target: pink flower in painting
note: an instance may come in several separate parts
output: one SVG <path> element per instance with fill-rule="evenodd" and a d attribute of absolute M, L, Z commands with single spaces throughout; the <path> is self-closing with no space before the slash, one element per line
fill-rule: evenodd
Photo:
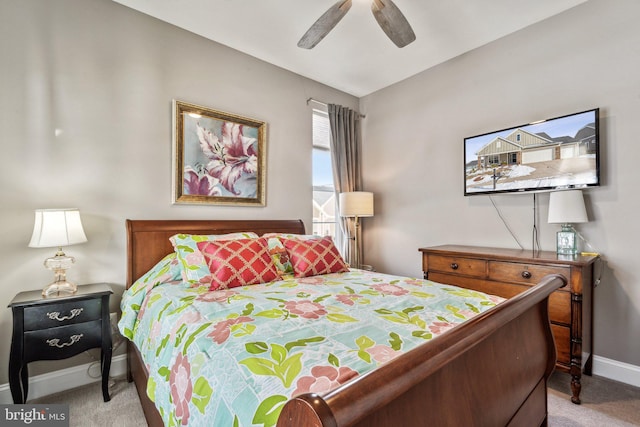
<path fill-rule="evenodd" d="M 181 425 L 188 425 L 189 418 L 190 414 L 189 409 L 189 403 L 192 397 L 192 384 L 190 376 L 190 364 L 187 357 L 179 353 L 171 370 L 169 381 L 171 397 L 175 406 L 175 414 L 177 418 L 181 420 Z"/>
<path fill-rule="evenodd" d="M 430 325 L 429 324 L 429 329 L 433 334 L 437 335 L 441 334 L 454 327 L 454 325 L 447 322 L 437 321 Z"/>
<path fill-rule="evenodd" d="M 214 325 L 214 330 L 206 336 L 211 338 L 218 344 L 222 344 L 229 338 L 230 334 L 230 330 L 231 326 L 242 323 L 253 322 L 254 320 L 253 318 L 246 316 L 241 316 L 239 317 L 219 322 Z"/>
<path fill-rule="evenodd" d="M 390 347 L 385 345 L 376 345 L 366 349 L 366 352 L 370 354 L 377 363 L 383 363 L 388 361 L 396 357 L 402 352 L 394 350 Z"/>
<path fill-rule="evenodd" d="M 197 171 L 190 166 L 186 166 L 184 171 L 183 182 L 183 187 L 185 194 L 195 195 L 218 196 L 222 195 L 221 190 L 217 187 L 219 180 L 210 174 L 204 169 L 200 172 Z"/>
<path fill-rule="evenodd" d="M 404 295 L 409 293 L 409 291 L 400 287 L 396 285 L 388 284 L 385 283 L 381 284 L 373 285 L 372 288 L 383 294 L 389 295 L 400 296 Z"/>
<path fill-rule="evenodd" d="M 196 300 L 204 302 L 216 302 L 223 303 L 227 302 L 229 298 L 233 297 L 235 295 L 239 293 L 232 290 L 219 290 L 217 291 L 207 292 L 199 295 Z"/>
<path fill-rule="evenodd" d="M 284 308 L 290 312 L 290 313 L 298 315 L 304 318 L 311 319 L 316 319 L 322 316 L 328 314 L 323 305 L 307 300 L 302 300 L 300 301 L 289 301 L 285 303 Z"/>
<path fill-rule="evenodd" d="M 336 299 L 340 302 L 344 304 L 349 306 L 353 306 L 354 305 L 356 300 L 363 297 L 361 295 L 353 294 L 341 294 L 336 296 Z"/>
<path fill-rule="evenodd" d="M 324 393 L 329 391 L 357 376 L 357 372 L 350 368 L 344 367 L 337 368 L 332 366 L 316 366 L 311 369 L 311 376 L 303 376 L 299 378 L 296 384 L 296 388 L 292 394 L 294 396 L 305 393 Z"/>
<path fill-rule="evenodd" d="M 325 281 L 320 277 L 316 276 L 311 276 L 313 277 L 308 277 L 297 279 L 298 283 L 310 284 L 313 285 L 321 284 Z"/>
<path fill-rule="evenodd" d="M 256 138 L 245 137 L 243 133 L 243 126 L 236 123 L 224 122 L 221 127 L 221 138 L 209 130 L 197 125 L 197 132 L 202 152 L 208 157 L 209 161 L 207 168 L 210 175 L 218 179 L 224 188 L 235 195 L 240 195 L 234 185 L 244 174 L 255 175 L 257 170 Z"/>

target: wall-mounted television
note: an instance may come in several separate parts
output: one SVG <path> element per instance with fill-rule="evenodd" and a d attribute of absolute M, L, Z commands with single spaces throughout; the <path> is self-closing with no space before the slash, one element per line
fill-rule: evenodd
<path fill-rule="evenodd" d="M 542 191 L 570 188 L 582 188 L 600 185 L 599 150 L 599 109 L 594 109 L 464 138 L 464 195 Z"/>

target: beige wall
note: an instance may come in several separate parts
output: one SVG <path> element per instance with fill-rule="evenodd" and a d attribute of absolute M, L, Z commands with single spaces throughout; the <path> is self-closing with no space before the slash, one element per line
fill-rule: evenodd
<path fill-rule="evenodd" d="M 376 216 L 363 220 L 365 261 L 382 271 L 421 276 L 419 247 L 450 243 L 518 248 L 487 196 L 463 197 L 463 137 L 596 107 L 601 107 L 602 187 L 587 190 L 585 196 L 590 222 L 577 227 L 592 245 L 603 254 L 606 262 L 601 284 L 595 291 L 595 354 L 640 367 L 640 277 L 637 248 L 640 241 L 638 160 L 640 156 L 638 140 L 640 117 L 640 29 L 636 23 L 640 13 L 640 2 L 633 0 L 592 0 L 571 10 L 456 58 L 395 85 L 361 99 L 361 112 L 367 115 L 364 124 L 364 188 L 376 194 Z M 498 195 L 491 197 L 518 239 L 526 249 L 532 249 L 533 195 Z M 555 250 L 555 236 L 558 226 L 546 223 L 549 195 L 538 194 L 538 227 L 542 249 Z"/>
<path fill-rule="evenodd" d="M 125 281 L 125 219 L 208 218 L 302 218 L 311 231 L 311 109 L 305 104 L 308 96 L 357 108 L 358 99 L 179 29 L 108 0 L 4 0 L 0 2 L 0 140 L 2 164 L 0 171 L 0 237 L 0 343 L 0 385 L 6 383 L 12 317 L 7 306 L 17 291 L 39 289 L 51 281 L 52 275 L 41 263 L 56 250 L 27 248 L 33 226 L 33 208 L 79 207 L 89 243 L 69 247 L 66 253 L 76 257 L 76 266 L 68 272 L 69 279 L 81 283 L 105 281 L 116 284 L 112 310 L 116 310 Z M 268 122 L 267 207 L 171 205 L 171 100 L 175 98 Z M 67 363 L 85 363 L 84 355 L 76 360 L 32 364 L 32 374 L 62 367 Z"/>
<path fill-rule="evenodd" d="M 115 310 L 125 279 L 124 218 L 302 218 L 311 229 L 311 118 L 305 100 L 310 97 L 356 107 L 355 98 L 178 29 L 107 0 L 22 0 L 0 2 L 0 144 L 2 148 L 0 230 L 3 243 L 0 253 L 0 307 L 5 307 L 17 291 L 42 288 L 52 278 L 41 262 L 54 251 L 26 248 L 33 225 L 33 209 L 44 207 L 80 207 L 89 242 L 66 250 L 78 260 L 68 277 L 80 283 L 106 281 L 116 284 Z M 601 107 L 603 186 L 585 194 L 591 221 L 578 229 L 607 259 L 601 283 L 595 294 L 595 354 L 639 366 L 640 281 L 635 269 L 635 247 L 640 238 L 637 160 L 640 150 L 636 143 L 640 113 L 640 32 L 634 19 L 640 16 L 640 4 L 633 0 L 593 0 L 568 12 L 476 50 L 360 100 L 360 108 L 364 114 L 364 177 L 366 190 L 376 192 L 376 216 L 363 221 L 366 262 L 380 271 L 420 276 L 419 247 L 447 243 L 517 247 L 487 196 L 463 197 L 462 139 L 466 136 L 594 107 Z M 263 208 L 171 205 L 171 100 L 176 98 L 268 122 L 267 206 Z M 531 248 L 533 195 L 493 196 L 493 200 L 525 248 Z M 0 310 L 0 365 L 0 384 L 6 383 L 11 321 L 10 309 Z M 543 249 L 553 250 L 556 226 L 546 224 L 548 194 L 538 195 L 540 241 Z M 63 361 L 36 365 L 35 373 L 65 366 Z M 77 357 L 72 363 L 86 362 Z"/>

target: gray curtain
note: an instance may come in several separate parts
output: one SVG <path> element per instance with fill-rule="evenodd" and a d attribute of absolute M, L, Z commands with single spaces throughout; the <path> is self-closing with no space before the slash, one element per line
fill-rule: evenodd
<path fill-rule="evenodd" d="M 339 194 L 343 192 L 360 191 L 362 187 L 361 158 L 361 133 L 360 114 L 348 108 L 333 104 L 328 104 L 328 114 L 330 126 L 331 138 L 330 144 L 338 213 L 340 212 L 339 199 Z M 336 244 L 347 262 L 353 265 L 353 256 L 354 250 L 353 241 L 348 238 L 353 236 L 355 231 L 354 218 L 337 217 L 338 229 L 336 235 Z M 362 254 L 362 248 L 359 248 L 358 252 Z M 360 246 L 362 241 L 359 237 Z"/>

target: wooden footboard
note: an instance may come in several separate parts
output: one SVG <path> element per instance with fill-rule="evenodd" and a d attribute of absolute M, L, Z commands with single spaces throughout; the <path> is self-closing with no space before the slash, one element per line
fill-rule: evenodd
<path fill-rule="evenodd" d="M 370 427 L 385 426 L 524 426 L 545 425 L 547 416 L 546 395 L 546 381 L 554 367 L 556 355 L 554 342 L 549 323 L 547 298 L 555 290 L 565 285 L 565 278 L 553 274 L 528 291 L 507 301 L 442 335 L 398 357 L 391 362 L 342 386 L 323 396 L 311 394 L 301 395 L 287 402 L 280 415 L 278 426 L 366 426 Z"/>
<path fill-rule="evenodd" d="M 279 417 L 278 426 L 369 427 L 388 426 L 521 426 L 546 425 L 547 410 L 546 397 L 546 382 L 555 365 L 556 353 L 548 315 L 548 297 L 555 290 L 565 285 L 565 278 L 553 274 L 527 291 L 498 305 L 455 328 L 322 396 L 311 394 L 300 395 L 286 403 Z M 209 234 L 240 231 L 304 233 L 304 225 L 299 221 L 127 221 L 128 259 L 128 287 L 173 248 L 167 242 L 169 236 L 178 232 Z M 162 426 L 162 420 L 146 393 L 147 373 L 136 347 L 129 342 L 129 378 L 135 382 L 149 426 Z"/>

